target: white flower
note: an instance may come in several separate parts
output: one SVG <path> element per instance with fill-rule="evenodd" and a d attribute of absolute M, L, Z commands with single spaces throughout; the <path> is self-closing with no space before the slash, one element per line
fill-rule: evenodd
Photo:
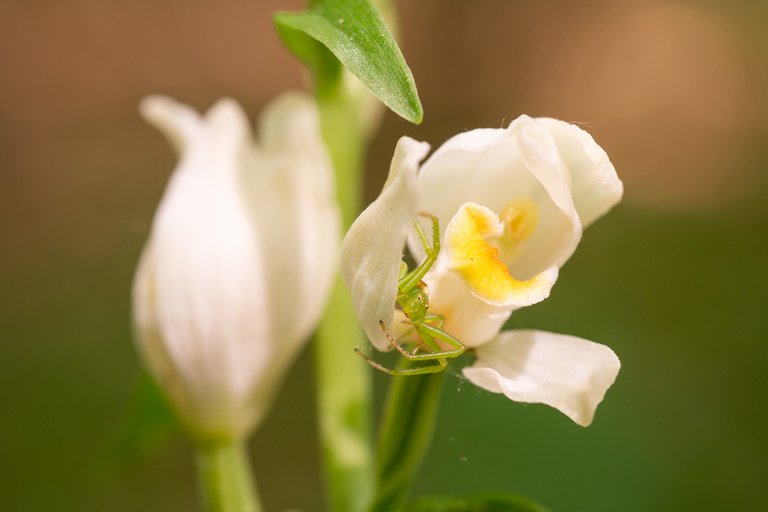
<path fill-rule="evenodd" d="M 538 332 L 498 333 L 514 310 L 546 299 L 557 278 L 559 269 L 575 251 L 585 227 L 612 208 L 621 198 L 623 186 L 605 152 L 582 129 L 559 120 L 521 116 L 504 129 L 476 129 L 448 139 L 418 170 L 418 163 L 429 149 L 405 137 L 399 141 L 388 180 L 379 198 L 358 218 L 342 244 L 342 274 L 350 288 L 361 324 L 378 350 L 389 350 L 392 346 L 380 329 L 380 322 L 392 330 L 398 268 L 405 238 L 417 262 L 425 257 L 422 243 L 411 225 L 415 212 L 429 212 L 440 220 L 442 250 L 435 265 L 424 278 L 431 312 L 445 316 L 444 330 L 476 350 L 477 360 L 464 374 L 477 385 L 519 401 L 542 402 L 558 408 L 582 426 L 590 423 L 594 410 L 618 373 L 619 361 L 609 348 L 576 338 Z M 574 365 L 567 362 L 583 360 L 591 364 Z"/>
<path fill-rule="evenodd" d="M 202 117 L 189 107 L 166 97 L 149 97 L 141 103 L 141 114 L 167 136 L 181 157 L 160 203 L 134 280 L 133 301 L 139 348 L 150 370 L 167 393 L 185 423 L 197 437 L 243 437 L 262 419 L 287 369 L 310 334 L 324 308 L 334 272 L 339 238 L 339 218 L 333 192 L 333 176 L 330 161 L 319 133 L 317 112 L 312 100 L 296 93 L 282 96 L 267 107 L 260 118 L 260 142 L 254 140 L 245 114 L 235 101 L 223 98 Z"/>

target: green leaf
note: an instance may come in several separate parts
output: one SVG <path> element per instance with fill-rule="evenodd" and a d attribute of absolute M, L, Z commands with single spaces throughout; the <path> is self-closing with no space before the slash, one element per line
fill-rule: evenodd
<path fill-rule="evenodd" d="M 127 412 L 112 443 L 111 456 L 114 463 L 123 465 L 145 457 L 164 448 L 175 436 L 179 435 L 178 426 L 171 408 L 162 392 L 151 378 L 147 374 L 142 374 Z"/>
<path fill-rule="evenodd" d="M 340 69 L 338 60 L 367 87 L 372 93 L 397 114 L 418 125 L 423 119 L 423 111 L 412 75 L 394 39 L 379 14 L 367 0 L 317 0 L 308 11 L 293 13 L 276 13 L 273 18 L 279 35 L 288 49 L 315 73 L 319 86 L 338 77 Z"/>
<path fill-rule="evenodd" d="M 403 512 L 549 512 L 548 510 L 527 497 L 513 494 L 495 494 L 488 493 L 457 497 L 423 497 L 413 501 L 405 508 Z"/>

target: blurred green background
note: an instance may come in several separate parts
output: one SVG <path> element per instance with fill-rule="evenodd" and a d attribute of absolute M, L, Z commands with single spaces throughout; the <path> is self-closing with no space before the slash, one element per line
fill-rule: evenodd
<path fill-rule="evenodd" d="M 768 3 L 761 1 L 706 2 L 660 1 L 419 0 L 399 2 L 402 47 L 415 76 L 425 108 L 425 123 L 416 128 L 388 113 L 369 153 L 368 200 L 380 189 L 396 139 L 404 133 L 437 145 L 462 129 L 503 126 L 522 112 L 582 123 L 608 152 L 627 188 L 624 203 L 589 230 L 547 302 L 514 314 L 510 326 L 563 331 L 611 345 L 624 365 L 591 427 L 582 430 L 553 409 L 516 404 L 472 387 L 455 373 L 448 379 L 435 440 L 415 490 L 422 495 L 496 489 L 526 493 L 557 511 L 748 511 L 764 509 L 768 467 L 768 178 Z M 0 280 L 0 409 L 0 511 L 154 511 L 199 510 L 192 453 L 159 404 L 150 409 L 137 398 L 147 388 L 131 340 L 129 290 L 134 266 L 174 159 L 164 139 L 138 117 L 137 102 L 146 93 L 164 92 L 204 109 L 224 94 L 241 100 L 253 118 L 270 97 L 284 89 L 306 87 L 306 77 L 276 39 L 268 17 L 273 10 L 301 8 L 301 1 L 190 1 L 4 0 L 0 5 Z M 305 354 L 292 372 L 270 417 L 254 437 L 251 453 L 267 510 L 322 510 L 310 358 Z M 386 380 L 377 375 L 381 395 Z"/>

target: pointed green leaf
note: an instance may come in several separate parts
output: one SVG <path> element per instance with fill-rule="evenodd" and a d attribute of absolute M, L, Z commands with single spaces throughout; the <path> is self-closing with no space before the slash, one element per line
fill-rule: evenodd
<path fill-rule="evenodd" d="M 277 30 L 285 45 L 314 72 L 320 84 L 338 71 L 330 57 L 334 56 L 376 96 L 393 111 L 404 118 L 417 124 L 422 121 L 423 111 L 412 75 L 394 39 L 379 14 L 367 0 L 317 0 L 306 12 L 274 14 L 274 20 Z"/>
<path fill-rule="evenodd" d="M 125 465 L 162 449 L 176 436 L 180 434 L 177 423 L 170 405 L 160 389 L 150 376 L 143 373 L 137 385 L 133 398 L 114 438 L 111 442 L 111 448 L 108 455 L 114 464 Z"/>

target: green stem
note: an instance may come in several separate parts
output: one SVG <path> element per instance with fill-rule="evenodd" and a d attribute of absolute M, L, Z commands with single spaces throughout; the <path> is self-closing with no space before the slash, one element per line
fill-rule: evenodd
<path fill-rule="evenodd" d="M 240 441 L 219 441 L 197 445 L 197 463 L 200 480 L 207 512 L 260 512 L 262 509 L 259 501 L 247 455 L 246 444 Z"/>
<path fill-rule="evenodd" d="M 370 502 L 373 485 L 372 425 L 372 382 L 370 368 L 354 356 L 354 349 L 362 340 L 351 299 L 341 279 L 337 277 L 325 315 L 318 328 L 314 345 L 318 407 L 318 419 L 329 509 L 338 512 L 363 512 Z M 378 125 L 380 106 L 332 56 L 315 75 L 316 96 L 320 112 L 321 130 L 335 169 L 337 200 L 341 209 L 342 225 L 345 232 L 360 212 L 365 151 L 368 138 Z M 390 21 L 394 22 L 394 8 L 389 0 L 372 0 Z"/>
<path fill-rule="evenodd" d="M 431 442 L 438 411 L 441 392 L 445 371 L 441 373 L 412 376 L 394 377 L 391 382 L 379 432 L 376 472 L 376 493 L 370 509 L 373 512 L 398 510 L 403 504 Z"/>
<path fill-rule="evenodd" d="M 372 485 L 371 422 L 371 404 L 372 386 L 369 368 L 354 355 L 353 348 L 361 342 L 361 334 L 357 324 L 351 300 L 341 280 L 338 276 L 324 317 L 319 326 L 314 344 L 318 401 L 318 416 L 329 509 L 340 512 L 358 512 L 364 510 L 370 498 Z M 350 94 L 344 83 L 344 75 L 340 74 L 335 81 L 318 84 L 317 96 L 321 117 L 321 128 L 336 171 L 337 197 L 341 210 L 343 228 L 347 228 L 359 212 L 361 192 L 362 168 L 366 139 L 359 114 L 359 97 Z"/>
<path fill-rule="evenodd" d="M 356 512 L 364 510 L 370 498 L 372 485 L 371 424 L 371 406 L 370 402 L 371 386 L 368 368 L 353 353 L 355 341 L 361 338 L 357 326 L 349 321 L 351 302 L 341 282 L 337 282 L 331 297 L 329 308 L 318 332 L 315 344 L 316 377 L 317 381 L 319 426 L 324 465 L 328 504 L 328 509 L 341 512 Z"/>

